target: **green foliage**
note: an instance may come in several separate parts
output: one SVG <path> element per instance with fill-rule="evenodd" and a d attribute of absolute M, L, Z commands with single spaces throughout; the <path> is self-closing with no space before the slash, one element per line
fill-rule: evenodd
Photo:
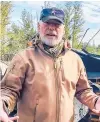
<path fill-rule="evenodd" d="M 8 48 L 9 46 L 9 52 L 13 52 L 12 51 L 15 53 L 22 49 L 25 49 L 27 47 L 27 43 L 30 38 L 33 38 L 31 37 L 35 34 L 35 30 L 33 25 L 34 23 L 34 22 L 33 18 L 31 14 L 25 10 L 23 10 L 22 13 L 21 18 L 20 25 L 16 25 L 15 23 L 12 24 L 11 29 L 11 30 L 8 34 L 9 39 L 9 43 Z"/>
<path fill-rule="evenodd" d="M 77 47 L 78 42 L 80 35 L 81 30 L 82 32 L 82 27 L 84 23 L 83 17 L 83 13 L 81 8 L 82 6 L 81 7 L 81 2 L 73 2 L 69 1 L 71 2 L 65 2 L 65 6 L 64 10 L 65 14 L 65 38 L 69 39 L 67 38 L 70 36 L 71 36 L 72 42 L 72 47 L 75 47 L 73 48 Z"/>
<path fill-rule="evenodd" d="M 4 45 L 7 39 L 7 26 L 10 22 L 10 17 L 9 17 L 12 10 L 12 2 L 8 1 L 1 1 L 0 4 L 0 58 L 2 58 L 2 55 L 6 53 L 7 51 L 7 47 L 4 46 L 6 45 Z"/>
<path fill-rule="evenodd" d="M 65 13 L 65 38 L 69 39 L 67 38 L 70 36 L 71 26 L 72 19 L 71 16 L 73 12 L 71 2 L 66 2 L 64 11 Z"/>
<path fill-rule="evenodd" d="M 100 55 L 100 49 L 97 49 L 97 53 L 96 54 Z"/>
<path fill-rule="evenodd" d="M 79 2 L 75 2 L 73 7 L 75 7 L 73 9 L 74 13 L 73 20 L 72 31 L 72 35 L 73 47 L 76 47 L 78 42 L 78 36 L 82 29 L 82 27 L 84 23 L 82 16 L 81 4 Z"/>
<path fill-rule="evenodd" d="M 0 52 L 3 57 L 5 56 L 3 55 L 8 55 L 9 58 L 9 54 L 15 54 L 19 51 L 26 48 L 27 46 L 28 40 L 31 39 L 36 32 L 33 25 L 34 25 L 34 20 L 31 14 L 25 10 L 23 10 L 22 13 L 21 18 L 21 22 L 20 20 L 18 25 L 14 23 L 12 24 L 10 28 L 8 28 L 7 35 L 6 33 L 7 39 L 1 42 L 3 43 L 1 44 L 0 45 L 2 45 L 1 50 L 1 52 Z"/>
<path fill-rule="evenodd" d="M 91 53 L 95 54 L 100 55 L 100 50 L 99 45 L 97 46 L 88 44 L 88 46 L 86 42 L 85 42 L 80 44 L 78 49 L 83 49 L 89 52 L 90 53 Z"/>
<path fill-rule="evenodd" d="M 10 22 L 10 20 L 9 16 L 11 12 L 12 8 L 12 2 L 8 1 L 1 1 L 0 4 L 0 11 L 1 9 L 0 14 L 0 38 L 1 40 L 5 39 L 6 31 L 7 26 Z"/>
<path fill-rule="evenodd" d="M 100 55 L 100 48 L 92 46 L 89 46 L 85 49 L 89 52 L 95 54 Z"/>

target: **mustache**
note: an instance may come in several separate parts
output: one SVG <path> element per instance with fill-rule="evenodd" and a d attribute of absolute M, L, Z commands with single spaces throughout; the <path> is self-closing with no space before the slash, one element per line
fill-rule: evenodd
<path fill-rule="evenodd" d="M 45 34 L 48 35 L 52 35 L 57 36 L 57 33 L 55 32 L 49 31 Z"/>

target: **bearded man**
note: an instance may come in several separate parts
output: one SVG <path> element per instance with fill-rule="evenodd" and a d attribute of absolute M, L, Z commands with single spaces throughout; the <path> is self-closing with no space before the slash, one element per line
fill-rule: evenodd
<path fill-rule="evenodd" d="M 14 56 L 8 69 L 1 83 L 1 91 L 2 109 L 0 115 L 0 120 L 4 122 L 11 122 L 14 120 L 18 119 L 18 122 L 74 122 L 74 108 L 73 104 L 74 96 L 80 101 L 98 114 L 100 114 L 100 97 L 95 94 L 92 90 L 88 82 L 88 79 L 86 73 L 85 68 L 81 59 L 75 52 L 71 51 L 71 49 L 67 47 L 63 38 L 65 32 L 64 25 L 64 20 L 65 16 L 63 11 L 61 9 L 53 8 L 46 8 L 41 11 L 40 20 L 38 24 L 38 28 L 39 38 L 35 38 L 35 42 L 32 47 L 30 47 L 19 53 Z M 17 112 L 18 116 L 10 118 L 6 115 L 8 110 L 8 115 L 14 108 L 17 102 Z"/>

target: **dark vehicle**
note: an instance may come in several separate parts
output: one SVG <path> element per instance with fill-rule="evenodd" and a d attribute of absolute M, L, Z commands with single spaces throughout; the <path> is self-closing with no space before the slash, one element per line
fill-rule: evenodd
<path fill-rule="evenodd" d="M 81 58 L 83 61 L 84 65 L 85 65 L 88 78 L 89 79 L 93 81 L 94 82 L 95 82 L 100 79 L 100 66 L 99 68 L 100 64 L 100 55 L 97 55 L 89 53 L 85 50 L 80 51 L 75 49 L 71 49 L 78 54 Z"/>
<path fill-rule="evenodd" d="M 88 52 L 84 50 L 80 51 L 75 49 L 71 49 L 78 54 L 81 58 L 82 59 L 84 64 L 86 68 L 87 75 L 90 82 L 91 87 L 92 87 L 94 92 L 99 95 L 100 95 L 100 55 L 97 55 L 89 53 Z M 91 111 L 89 109 L 87 113 L 81 120 L 77 121 L 80 122 L 100 122 L 100 117 Z"/>

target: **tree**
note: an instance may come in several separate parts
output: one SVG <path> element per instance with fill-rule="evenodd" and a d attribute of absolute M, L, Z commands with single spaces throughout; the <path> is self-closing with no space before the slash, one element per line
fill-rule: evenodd
<path fill-rule="evenodd" d="M 0 53 L 2 59 L 2 56 L 5 52 L 6 49 L 5 46 L 7 35 L 7 26 L 10 22 L 10 17 L 9 17 L 12 10 L 12 2 L 6 1 L 1 1 L 0 4 L 0 11 L 1 9 L 0 14 L 0 48 L 1 46 L 0 50 L 1 48 Z"/>
<path fill-rule="evenodd" d="M 71 28 L 72 16 L 71 15 L 73 14 L 72 3 L 73 2 L 67 2 L 66 1 L 64 10 L 65 14 L 65 38 L 68 39 L 70 35 Z"/>
<path fill-rule="evenodd" d="M 34 25 L 34 20 L 32 14 L 31 14 L 25 10 L 24 11 L 23 9 L 21 18 L 22 22 L 22 29 L 24 32 L 24 36 L 26 41 L 30 39 L 31 37 L 32 39 L 32 35 L 33 36 L 35 32 Z"/>
<path fill-rule="evenodd" d="M 78 43 L 79 34 L 82 30 L 82 25 L 83 27 L 84 21 L 82 15 L 83 15 L 81 7 L 82 7 L 81 3 L 79 2 L 74 2 L 74 7 L 73 5 L 74 9 L 73 7 L 74 14 L 73 19 L 72 32 L 72 39 L 73 45 L 71 46 L 76 47 Z"/>
<path fill-rule="evenodd" d="M 44 5 L 42 6 L 42 10 L 43 8 L 47 8 L 51 7 L 51 5 L 50 1 L 44 1 Z"/>
<path fill-rule="evenodd" d="M 81 35 L 79 35 L 82 30 L 82 27 L 84 23 L 83 14 L 81 7 L 82 7 L 81 2 L 65 2 L 65 6 L 64 10 L 65 14 L 65 37 L 68 39 L 69 36 L 71 36 L 72 42 L 72 47 L 76 47 L 78 42 L 78 40 L 80 36 Z"/>
<path fill-rule="evenodd" d="M 0 39 L 3 40 L 4 40 L 6 33 L 6 28 L 9 23 L 10 19 L 9 16 L 12 10 L 12 2 L 6 1 L 1 1 L 0 4 L 0 11 L 1 9 L 0 16 L 0 21 L 1 19 L 0 24 Z"/>
<path fill-rule="evenodd" d="M 100 49 L 100 43 L 97 48 Z"/>
<path fill-rule="evenodd" d="M 7 46 L 10 47 L 7 49 L 9 49 L 8 53 L 9 52 L 17 53 L 19 50 L 24 49 L 27 47 L 28 39 L 29 41 L 31 37 L 32 39 L 32 37 L 36 32 L 33 25 L 34 25 L 34 20 L 32 16 L 32 14 L 31 14 L 25 10 L 23 10 L 22 13 L 21 17 L 21 21 L 19 21 L 19 25 L 16 25 L 14 22 L 11 27 L 11 32 L 10 30 L 8 34 L 9 40 L 9 42 Z"/>

